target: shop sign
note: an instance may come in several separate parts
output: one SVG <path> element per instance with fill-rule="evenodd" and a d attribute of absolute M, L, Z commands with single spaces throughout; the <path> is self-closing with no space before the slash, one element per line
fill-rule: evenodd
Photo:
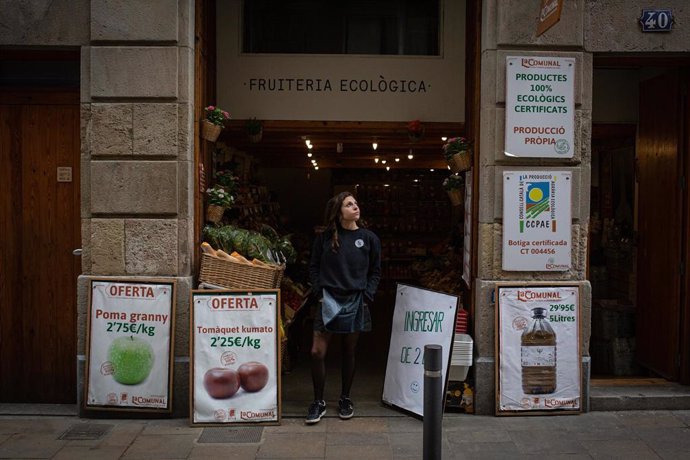
<path fill-rule="evenodd" d="M 497 415 L 504 415 L 511 412 L 581 412 L 581 387 L 580 314 L 579 289 L 577 285 L 567 284 L 546 285 L 542 284 L 516 285 L 498 285 L 496 295 L 498 300 L 497 315 L 498 346 L 497 385 Z"/>
<path fill-rule="evenodd" d="M 172 372 L 171 359 L 173 355 L 176 282 L 159 280 L 150 281 L 132 280 L 92 279 L 90 286 L 87 335 L 87 356 L 85 409 L 167 412 L 172 411 Z"/>
<path fill-rule="evenodd" d="M 512 157 L 572 158 L 574 154 L 574 78 L 575 59 L 546 56 L 506 57 L 506 110 L 505 155 Z"/>
<path fill-rule="evenodd" d="M 276 424 L 280 422 L 280 371 L 279 312 L 280 298 L 278 290 L 233 291 L 223 290 L 214 291 L 194 290 L 191 295 L 191 370 L 191 424 Z"/>
<path fill-rule="evenodd" d="M 643 32 L 671 32 L 674 20 L 671 9 L 643 9 L 639 21 Z"/>
<path fill-rule="evenodd" d="M 502 269 L 506 271 L 568 271 L 571 267 L 571 181 L 572 173 L 565 171 L 505 171 L 503 176 L 503 250 Z"/>
<path fill-rule="evenodd" d="M 560 20 L 563 3 L 562 0 L 541 0 L 540 5 L 538 24 L 536 36 L 540 36 L 542 34 L 554 25 Z"/>
<path fill-rule="evenodd" d="M 382 399 L 384 403 L 401 408 L 423 417 L 424 395 L 423 387 L 424 381 L 424 347 L 431 344 L 442 345 L 442 379 L 445 384 L 448 373 L 448 365 L 452 348 L 458 297 L 398 283 L 397 289 L 390 344 Z"/>
<path fill-rule="evenodd" d="M 467 286 L 471 289 L 472 237 L 471 225 L 472 219 L 472 170 L 470 170 L 465 173 L 465 191 L 464 214 L 464 225 L 463 248 L 463 271 L 462 278 L 465 282 Z"/>

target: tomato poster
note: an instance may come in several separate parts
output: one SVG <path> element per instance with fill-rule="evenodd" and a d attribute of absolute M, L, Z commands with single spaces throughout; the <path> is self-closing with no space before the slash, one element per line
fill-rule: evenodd
<path fill-rule="evenodd" d="M 86 409 L 168 412 L 172 411 L 172 375 L 171 356 L 173 356 L 176 281 L 157 281 L 92 279 L 90 285 L 87 336 L 87 363 L 84 404 Z"/>
<path fill-rule="evenodd" d="M 279 314 L 280 298 L 278 290 L 237 291 L 217 290 L 196 290 L 192 292 L 191 313 L 190 355 L 192 359 L 191 368 L 190 415 L 192 424 L 245 424 L 249 423 L 276 424 L 280 422 L 280 355 Z"/>

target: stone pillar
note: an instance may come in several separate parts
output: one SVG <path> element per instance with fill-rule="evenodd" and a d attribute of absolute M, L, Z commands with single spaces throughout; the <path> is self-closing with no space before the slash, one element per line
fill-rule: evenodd
<path fill-rule="evenodd" d="M 591 146 L 592 57 L 583 47 L 583 0 L 565 1 L 560 21 L 540 37 L 535 36 L 540 0 L 483 0 L 481 48 L 481 117 L 479 162 L 478 269 L 474 289 L 475 313 L 475 362 L 476 392 L 475 409 L 478 414 L 494 414 L 496 402 L 495 373 L 495 306 L 492 294 L 498 281 L 572 281 L 581 285 L 583 377 L 584 400 L 583 407 L 587 407 L 588 391 L 591 288 L 586 278 L 586 255 L 589 213 Z M 571 159 L 545 159 L 511 158 L 504 155 L 506 56 L 549 56 L 572 57 L 576 59 L 575 98 L 575 156 Z M 573 175 L 572 202 L 572 269 L 566 272 L 508 272 L 502 270 L 502 173 L 507 170 L 542 169 L 571 171 Z"/>
<path fill-rule="evenodd" d="M 91 277 L 120 276 L 147 279 L 151 277 L 175 279 L 177 284 L 175 359 L 174 414 L 179 417 L 188 414 L 188 332 L 189 290 L 192 286 L 193 224 L 193 170 L 194 0 L 92 0 L 90 4 L 90 42 L 82 50 L 81 113 L 81 155 L 82 275 L 79 280 L 78 306 L 79 318 L 79 403 L 82 397 L 88 293 L 87 288 Z"/>

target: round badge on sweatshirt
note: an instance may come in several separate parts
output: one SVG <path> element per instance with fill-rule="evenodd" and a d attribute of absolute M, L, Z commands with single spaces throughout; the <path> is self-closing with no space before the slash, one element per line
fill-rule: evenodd
<path fill-rule="evenodd" d="M 364 241 L 361 239 L 357 239 L 355 242 L 355 246 L 358 248 L 360 248 L 364 246 Z"/>

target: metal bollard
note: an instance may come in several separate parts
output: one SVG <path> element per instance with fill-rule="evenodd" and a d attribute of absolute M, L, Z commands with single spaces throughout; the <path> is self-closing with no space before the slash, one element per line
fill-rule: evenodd
<path fill-rule="evenodd" d="M 443 388 L 442 375 L 442 347 L 439 345 L 425 345 L 424 350 L 424 396 L 423 419 L 423 460 L 440 460 L 442 452 L 442 392 Z"/>

